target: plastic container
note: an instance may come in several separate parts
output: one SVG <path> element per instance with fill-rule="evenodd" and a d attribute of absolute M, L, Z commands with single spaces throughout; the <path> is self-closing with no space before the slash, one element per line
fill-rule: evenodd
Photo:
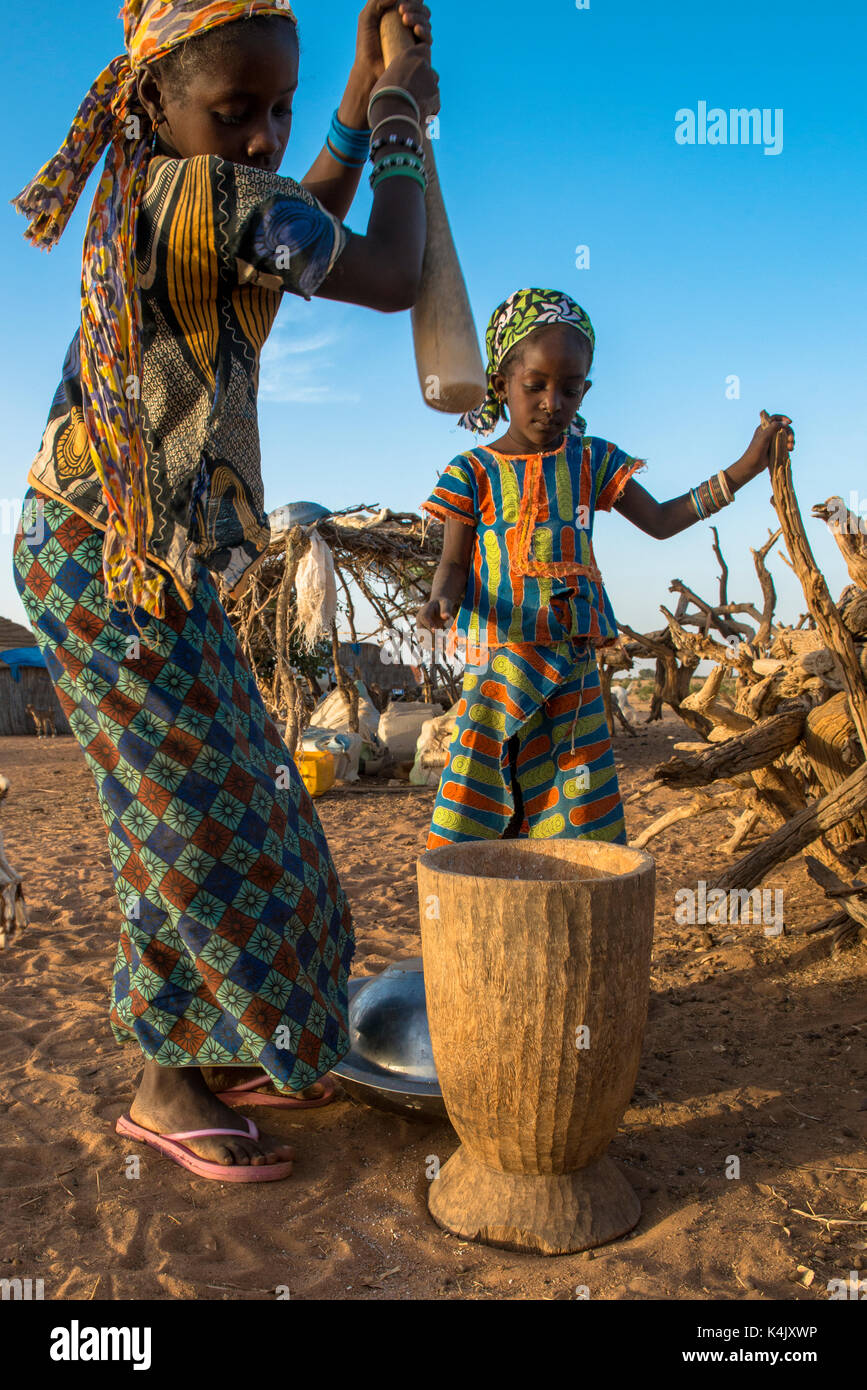
<path fill-rule="evenodd" d="M 335 760 L 331 752 L 324 751 L 302 751 L 296 757 L 296 763 L 305 786 L 311 797 L 316 798 L 323 795 L 333 787 L 336 779 L 336 769 Z"/>

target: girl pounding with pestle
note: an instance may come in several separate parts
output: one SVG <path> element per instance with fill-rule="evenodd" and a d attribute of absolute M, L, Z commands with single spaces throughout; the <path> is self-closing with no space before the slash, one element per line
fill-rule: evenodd
<path fill-rule="evenodd" d="M 286 0 L 129 0 L 122 11 L 127 51 L 104 71 L 85 98 L 62 148 L 16 201 L 35 245 L 49 248 L 58 240 L 103 149 L 108 151 L 87 228 L 82 267 L 82 316 L 34 465 L 13 555 L 17 585 L 64 710 L 97 783 L 123 922 L 114 971 L 110 1018 L 117 1040 L 136 1040 L 146 1059 L 141 1084 L 118 1132 L 148 1144 L 202 1177 L 228 1181 L 263 1181 L 289 1176 L 293 1152 L 229 1108 L 257 1094 L 238 1087 L 222 1100 L 210 1092 L 200 1068 L 246 1065 L 285 1098 L 316 1083 L 347 1051 L 347 974 L 353 950 L 351 919 L 318 817 L 262 698 L 218 596 L 215 577 L 237 595 L 270 542 L 261 475 L 256 406 L 259 356 L 284 294 L 328 297 L 387 311 L 407 309 L 417 297 L 426 235 L 423 119 L 438 109 L 437 80 L 430 66 L 429 10 L 418 1 L 369 0 L 360 17 L 356 61 L 324 147 L 302 184 L 278 174 L 291 129 L 300 60 L 295 16 Z M 378 32 L 382 14 L 396 7 L 419 43 L 385 70 Z M 365 237 L 342 226 L 369 154 L 375 199 Z"/>
<path fill-rule="evenodd" d="M 580 837 L 626 844 L 625 822 L 594 649 L 615 643 L 618 629 L 592 549 L 595 513 L 615 508 L 646 534 L 665 540 L 730 504 L 736 491 L 768 467 L 775 434 L 785 429 L 790 448 L 795 444 L 789 417 L 777 415 L 758 430 L 740 460 L 679 498 L 659 503 L 632 478 L 643 464 L 610 443 L 588 435 L 579 408 L 588 390 L 596 336 L 587 314 L 568 295 L 547 289 L 518 291 L 494 312 L 487 333 L 489 391 L 483 404 L 460 422 L 482 435 L 492 434 L 502 418 L 509 427 L 493 444 L 475 448 L 453 459 L 424 508 L 445 522 L 444 548 L 429 600 L 418 613 L 419 626 L 430 630 L 451 625 L 466 648 L 466 668 L 457 722 L 432 819 L 427 848 L 473 839 Z"/>

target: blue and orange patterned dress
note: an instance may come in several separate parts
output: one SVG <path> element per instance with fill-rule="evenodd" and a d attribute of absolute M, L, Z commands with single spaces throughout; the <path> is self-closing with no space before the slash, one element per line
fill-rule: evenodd
<path fill-rule="evenodd" d="M 596 512 L 609 510 L 642 463 L 602 439 L 570 434 L 555 452 L 525 456 L 504 455 L 486 447 L 473 448 L 451 462 L 423 508 L 441 520 L 456 519 L 476 530 L 466 592 L 451 635 L 452 645 L 467 658 L 457 722 L 432 819 L 428 847 L 471 839 L 501 838 L 522 806 L 519 835 L 540 838 L 573 836 L 625 843 L 625 824 L 595 652 L 617 640 L 616 620 L 593 553 L 592 536 Z"/>

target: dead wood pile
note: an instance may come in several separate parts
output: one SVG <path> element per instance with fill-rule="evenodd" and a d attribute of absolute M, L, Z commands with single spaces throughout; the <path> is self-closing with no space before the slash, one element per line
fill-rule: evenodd
<path fill-rule="evenodd" d="M 691 790 L 681 805 L 659 817 L 631 843 L 640 849 L 675 822 L 718 812 L 728 817 L 732 827 L 720 850 L 729 863 L 711 886 L 731 893 L 754 889 L 779 865 L 804 851 L 809 874 L 824 890 L 835 912 L 806 931 L 834 930 L 834 948 L 851 944 L 867 924 L 867 593 L 867 525 L 836 497 L 814 508 L 814 515 L 828 522 L 845 559 L 852 582 L 835 605 L 809 545 L 793 485 L 787 449 L 780 436 L 772 468 L 774 503 L 781 526 L 753 555 L 763 597 L 763 609 L 727 602 L 727 572 L 716 529 L 714 549 L 721 567 L 719 603 L 709 604 L 676 579 L 670 589 L 680 596 L 674 612 L 662 607 L 668 629 L 643 635 L 622 624 L 622 648 L 603 655 L 603 684 L 641 655 L 657 657 L 656 685 L 649 719 L 658 718 L 665 702 L 700 735 L 700 741 L 677 744 L 675 757 L 656 768 L 652 778 L 629 799 L 647 798 L 662 787 Z M 776 593 L 765 560 L 782 535 L 809 609 L 794 628 L 775 621 Z M 715 663 L 700 689 L 689 694 L 691 677 L 702 660 Z M 723 694 L 723 682 L 733 672 L 735 698 Z M 750 838 L 749 852 L 732 859 Z"/>

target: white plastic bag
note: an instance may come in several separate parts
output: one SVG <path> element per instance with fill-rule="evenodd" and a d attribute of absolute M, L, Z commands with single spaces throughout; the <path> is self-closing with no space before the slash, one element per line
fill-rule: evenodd
<path fill-rule="evenodd" d="M 315 529 L 310 535 L 310 547 L 299 564 L 296 579 L 297 625 L 302 644 L 312 650 L 321 637 L 329 635 L 337 613 L 337 592 L 333 559 L 330 549 Z"/>
<path fill-rule="evenodd" d="M 455 731 L 459 706 L 457 702 L 447 714 L 427 720 L 422 727 L 416 746 L 415 762 L 410 777 L 410 783 L 415 785 L 437 787 L 440 781 L 442 772 L 448 761 L 448 750 Z"/>
<path fill-rule="evenodd" d="M 349 731 L 349 710 L 347 702 L 339 688 L 335 688 L 317 705 L 308 721 L 311 727 L 340 731 Z M 375 744 L 380 716 L 372 702 L 363 683 L 359 681 L 355 684 L 359 692 L 359 731 L 364 741 Z"/>
<path fill-rule="evenodd" d="M 418 702 L 392 702 L 380 717 L 378 731 L 380 739 L 387 747 L 395 762 L 399 763 L 414 760 L 418 738 L 423 726 L 428 720 L 441 716 L 444 712 L 441 705 Z"/>

